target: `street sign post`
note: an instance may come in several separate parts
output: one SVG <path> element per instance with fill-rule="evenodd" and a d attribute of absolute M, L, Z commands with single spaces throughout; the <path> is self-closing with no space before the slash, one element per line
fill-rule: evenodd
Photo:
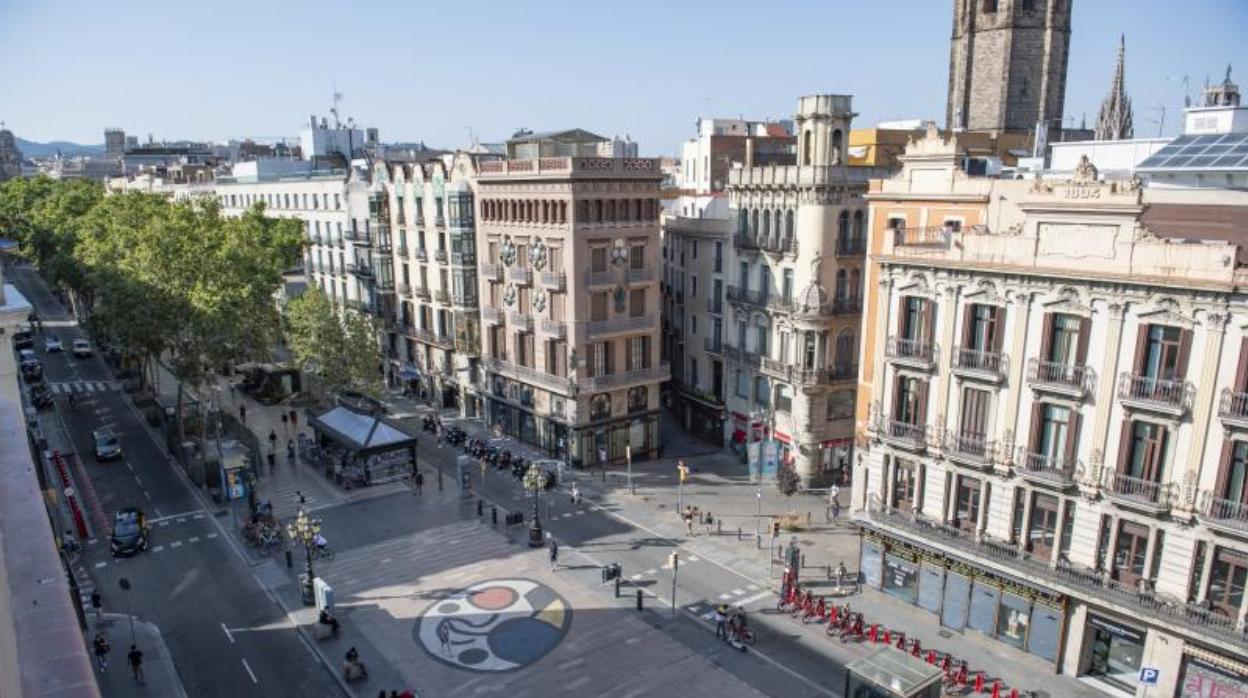
<path fill-rule="evenodd" d="M 683 485 L 688 476 L 689 469 L 683 460 L 677 461 L 678 479 L 678 513 L 683 515 Z"/>
<path fill-rule="evenodd" d="M 627 477 L 630 494 L 635 494 L 635 490 L 632 478 L 632 466 L 631 445 L 626 445 L 625 451 L 627 466 Z"/>
<path fill-rule="evenodd" d="M 1154 686 L 1158 684 L 1159 680 L 1160 672 L 1159 668 L 1149 667 L 1144 667 L 1140 669 L 1139 676 L 1139 680 L 1141 684 Z"/>
<path fill-rule="evenodd" d="M 669 565 L 672 571 L 672 584 L 671 607 L 671 612 L 674 617 L 676 612 L 677 592 L 677 579 L 679 560 L 677 552 L 672 552 L 669 556 Z"/>

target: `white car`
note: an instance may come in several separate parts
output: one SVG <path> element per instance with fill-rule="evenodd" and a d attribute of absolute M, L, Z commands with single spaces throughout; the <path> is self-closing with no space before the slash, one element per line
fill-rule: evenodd
<path fill-rule="evenodd" d="M 50 335 L 45 338 L 45 352 L 59 352 L 63 351 L 63 344 L 59 337 Z"/>
<path fill-rule="evenodd" d="M 92 355 L 92 349 L 88 340 L 79 338 L 80 339 L 74 339 L 72 345 L 72 352 L 75 357 L 88 357 Z"/>

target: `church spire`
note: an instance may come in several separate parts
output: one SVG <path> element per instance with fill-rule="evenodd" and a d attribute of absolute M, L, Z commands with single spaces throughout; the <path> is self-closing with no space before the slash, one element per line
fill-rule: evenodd
<path fill-rule="evenodd" d="M 1131 102 L 1125 91 L 1125 35 L 1120 37 L 1116 68 L 1110 90 L 1101 106 L 1095 130 L 1095 140 L 1120 140 L 1133 138 L 1133 119 Z"/>

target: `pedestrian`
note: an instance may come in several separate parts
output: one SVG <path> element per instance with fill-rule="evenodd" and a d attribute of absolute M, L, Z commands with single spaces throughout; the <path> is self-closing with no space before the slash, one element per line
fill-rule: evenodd
<path fill-rule="evenodd" d="M 727 640 L 727 633 L 725 625 L 727 619 L 726 606 L 721 604 L 715 608 L 714 617 L 716 624 L 716 639 L 722 638 Z"/>
<path fill-rule="evenodd" d="M 293 439 L 288 439 L 287 446 L 287 451 L 288 463 L 293 467 L 296 462 L 296 451 Z"/>
<path fill-rule="evenodd" d="M 709 537 L 711 532 L 711 528 L 713 524 L 713 517 L 709 509 L 704 516 L 704 521 L 706 528 L 706 532 Z"/>
<path fill-rule="evenodd" d="M 415 478 L 415 483 L 416 493 L 418 497 L 422 495 L 423 485 L 424 480 L 423 473 L 417 471 Z"/>
<path fill-rule="evenodd" d="M 239 417 L 240 423 L 245 424 L 246 416 L 246 408 L 244 404 L 240 404 L 238 409 L 239 413 Z"/>
<path fill-rule="evenodd" d="M 436 633 L 440 641 L 441 648 L 448 656 L 451 654 L 450 639 L 449 620 L 443 619 L 438 624 Z"/>
<path fill-rule="evenodd" d="M 598 447 L 598 459 L 601 466 L 605 469 L 607 462 L 607 449 L 603 446 Z"/>
<path fill-rule="evenodd" d="M 557 570 L 558 562 L 558 546 L 556 542 L 552 540 L 550 546 L 550 551 L 549 553 L 552 572 Z"/>
<path fill-rule="evenodd" d="M 298 425 L 297 410 L 291 409 L 289 412 L 289 418 L 292 429 L 297 431 Z"/>
<path fill-rule="evenodd" d="M 836 484 L 832 484 L 829 489 L 828 500 L 828 513 L 830 514 L 835 510 L 833 509 L 839 510 L 839 488 Z M 835 516 L 834 514 L 829 518 L 829 523 L 835 522 Z"/>
<path fill-rule="evenodd" d="M 269 439 L 271 450 L 275 448 L 275 445 L 277 440 L 277 436 L 275 430 L 271 429 L 268 439 Z"/>
<path fill-rule="evenodd" d="M 135 680 L 140 683 L 144 683 L 143 679 L 144 677 L 142 666 L 142 661 L 143 655 L 142 651 L 138 650 L 136 645 L 132 644 L 129 652 L 127 656 Z"/>
<path fill-rule="evenodd" d="M 284 433 L 288 433 L 289 429 L 289 417 L 287 412 L 283 411 L 280 416 L 281 421 L 283 426 Z"/>
<path fill-rule="evenodd" d="M 102 597 L 98 588 L 92 590 L 90 597 L 91 603 L 98 627 L 102 616 Z"/>
<path fill-rule="evenodd" d="M 305 504 L 305 497 L 302 492 L 297 490 L 296 493 L 300 507 L 302 508 Z"/>
<path fill-rule="evenodd" d="M 580 494 L 576 483 L 573 482 L 570 493 L 570 502 L 574 507 L 578 502 Z"/>
<path fill-rule="evenodd" d="M 276 464 L 276 457 L 274 451 L 270 450 L 267 456 L 268 463 L 270 472 L 271 475 L 275 474 Z"/>
<path fill-rule="evenodd" d="M 832 515 L 833 523 L 837 523 L 839 517 L 840 511 L 840 506 L 839 501 L 834 500 L 832 506 Z"/>
<path fill-rule="evenodd" d="M 94 639 L 93 646 L 98 668 L 101 673 L 106 672 L 107 666 L 107 662 L 106 655 L 111 649 L 103 633 L 97 632 Z"/>
<path fill-rule="evenodd" d="M 687 512 L 685 516 L 685 521 L 687 529 L 687 533 L 691 538 L 694 534 L 693 527 L 693 522 L 694 520 L 691 512 Z"/>

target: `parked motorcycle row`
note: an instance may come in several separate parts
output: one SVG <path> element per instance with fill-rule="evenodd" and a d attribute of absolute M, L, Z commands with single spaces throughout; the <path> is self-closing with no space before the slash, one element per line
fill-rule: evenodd
<path fill-rule="evenodd" d="M 903 631 L 890 629 L 882 624 L 867 624 L 863 613 L 853 611 L 850 604 L 828 604 L 824 598 L 792 586 L 779 602 L 778 608 L 804 624 L 812 622 L 825 623 L 826 635 L 830 638 L 839 638 L 842 643 L 853 641 L 858 643 L 885 644 L 924 660 L 929 664 L 939 666 L 943 674 L 943 684 L 947 693 L 989 693 L 995 698 L 1019 698 L 1021 692 L 1016 688 L 1010 689 L 1007 694 L 999 679 L 989 683 L 988 673 L 981 671 L 970 672 L 966 660 L 955 659 L 951 654 L 933 649 L 924 650 L 918 638 L 908 638 Z"/>
<path fill-rule="evenodd" d="M 471 456 L 491 467 L 502 472 L 508 472 L 519 481 L 523 478 L 531 464 L 529 460 L 477 437 L 469 438 L 467 432 L 459 427 L 442 425 L 437 418 L 427 414 L 422 420 L 422 427 L 425 432 L 436 433 L 440 430 L 443 442 L 454 447 L 460 447 L 465 455 Z M 546 490 L 553 489 L 557 483 L 557 478 L 553 473 L 547 472 Z"/>

